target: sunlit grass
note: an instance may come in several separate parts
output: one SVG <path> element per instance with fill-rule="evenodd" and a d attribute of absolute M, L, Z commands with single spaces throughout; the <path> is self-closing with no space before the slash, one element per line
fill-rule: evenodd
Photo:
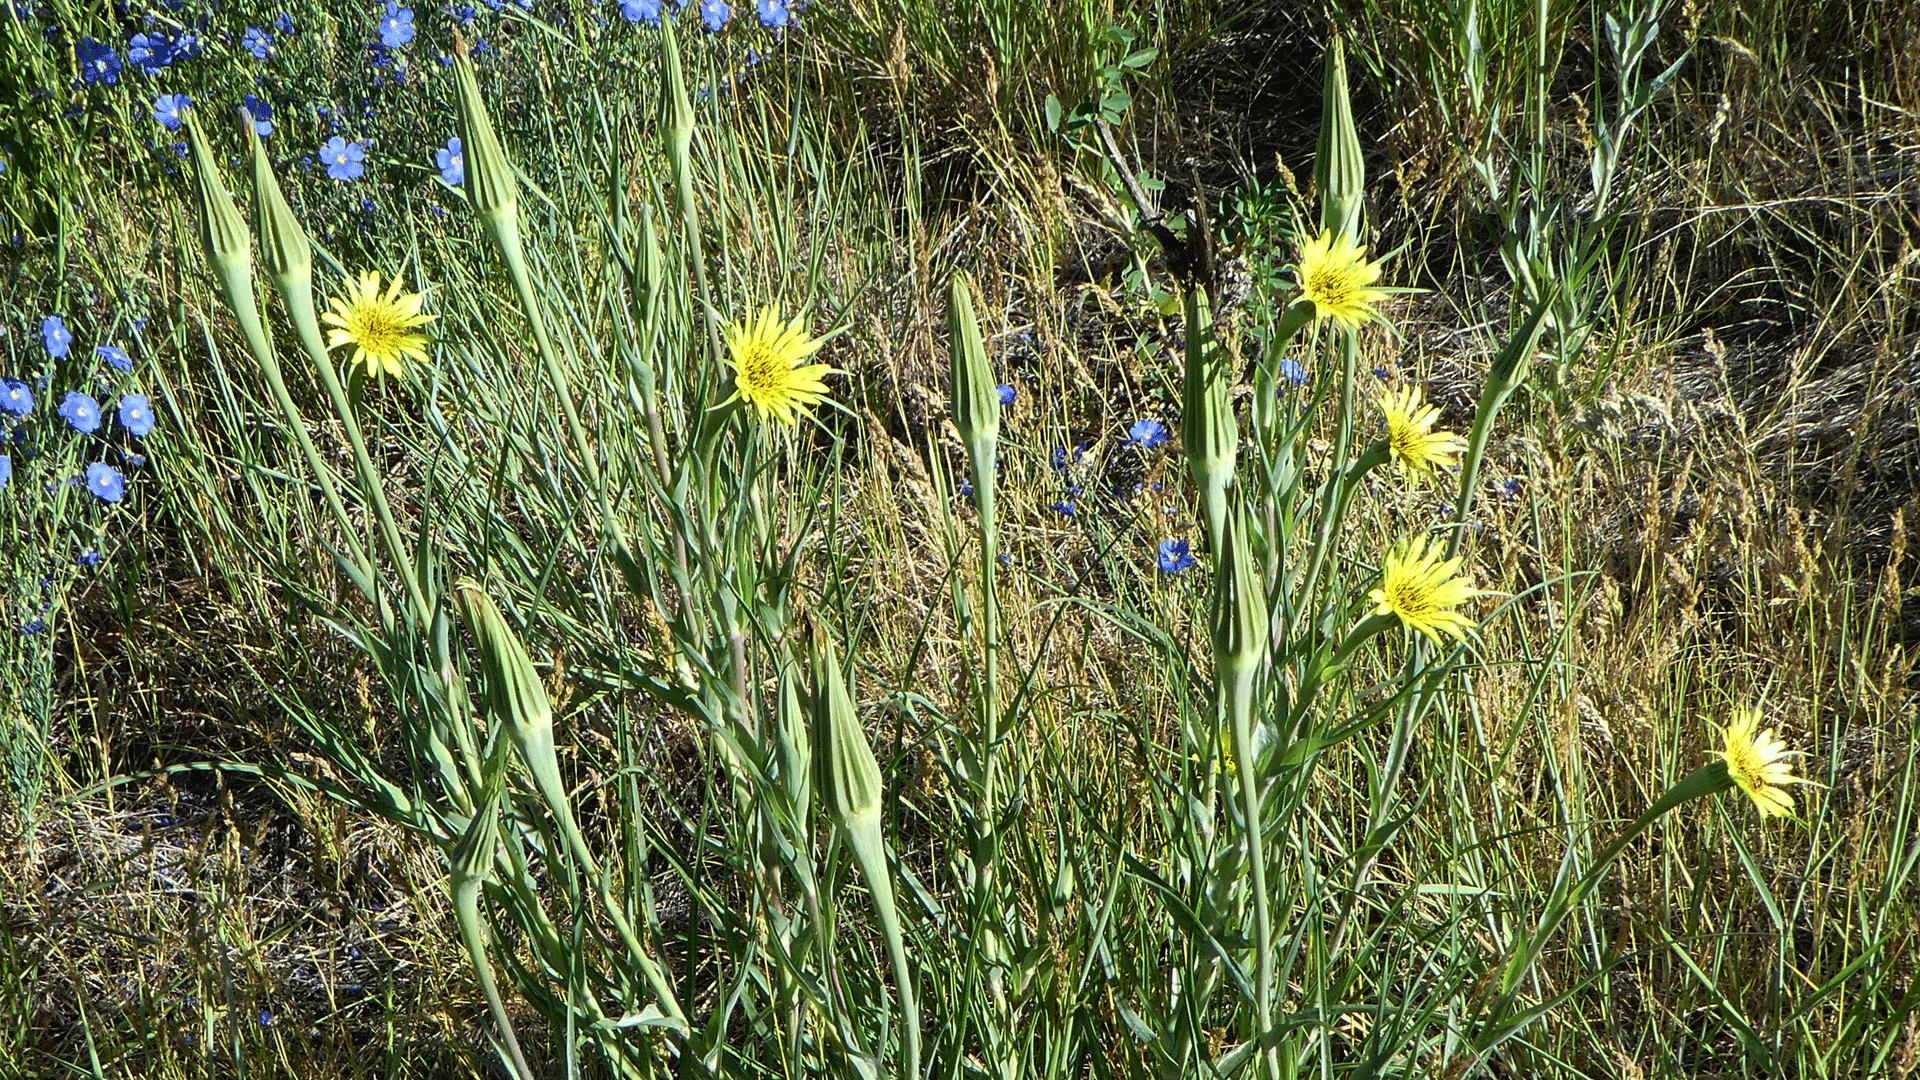
<path fill-rule="evenodd" d="M 343 412 L 308 368 L 277 297 L 263 311 L 314 453 L 307 457 L 200 266 L 190 194 L 165 143 L 106 178 L 69 161 L 0 175 L 30 267 L 3 297 L 11 374 L 51 377 L 40 403 L 90 378 L 94 342 L 125 342 L 159 421 L 126 503 L 108 509 L 81 489 L 0 489 L 12 597 L 48 597 L 38 697 L 53 761 L 33 832 L 17 831 L 5 982 L 56 991 L 18 1000 L 0 1062 L 85 1075 L 483 1075 L 501 1067 L 480 1032 L 495 1024 L 452 937 L 444 838 L 392 800 L 450 800 L 443 822 L 462 824 L 457 777 L 418 782 L 436 715 L 435 649 L 492 691 L 430 598 L 464 573 L 497 600 L 552 704 L 559 776 L 505 772 L 502 854 L 479 893 L 510 1018 L 537 1068 L 566 1066 L 559 1020 L 587 1000 L 618 1028 L 572 1044 L 588 1071 L 711 1047 L 724 1074 L 904 1066 L 899 960 L 905 958 L 935 1074 L 1142 1075 L 1226 1051 L 1271 1021 L 1275 1056 L 1308 1073 L 1862 1074 L 1905 1059 L 1900 951 L 1911 946 L 1912 748 L 1900 630 L 1904 538 L 1853 550 L 1778 455 L 1808 414 L 1743 401 L 1726 362 L 1707 391 L 1667 392 L 1646 372 L 1693 363 L 1668 313 L 1722 290 L 1661 248 L 1662 279 L 1602 243 L 1606 304 L 1557 309 L 1548 366 L 1483 430 L 1472 410 L 1545 261 L 1479 256 L 1519 301 L 1507 320 L 1476 299 L 1375 297 L 1399 336 L 1370 326 L 1352 352 L 1355 411 L 1343 418 L 1334 329 L 1285 353 L 1308 377 L 1219 388 L 1240 431 L 1236 500 L 1260 491 L 1261 582 L 1307 571 L 1320 484 L 1378 436 L 1376 396 L 1422 392 L 1469 441 L 1465 522 L 1434 543 L 1474 568 L 1473 638 L 1412 647 L 1393 633 L 1330 673 L 1312 651 L 1352 629 L 1323 600 L 1363 601 L 1395 542 L 1449 519 L 1452 441 L 1428 488 L 1372 472 L 1302 596 L 1276 589 L 1279 654 L 1260 693 L 1329 678 L 1320 746 L 1255 722 L 1216 731 L 1214 574 L 1235 502 L 1212 509 L 1177 445 L 1127 437 L 1148 416 L 1179 428 L 1183 354 L 1198 338 L 1140 234 L 1149 281 L 1059 282 L 1051 223 L 1100 217 L 1044 195 L 1061 176 L 1127 204 L 1098 158 L 1050 144 L 1039 115 L 961 136 L 933 106 L 964 89 L 976 43 L 1000 60 L 980 99 L 1007 110 L 1098 83 L 1108 12 L 1000 13 L 944 30 L 928 10 L 886 42 L 876 14 L 815 3 L 812 29 L 749 69 L 745 29 L 712 41 L 682 17 L 693 138 L 674 160 L 657 40 L 619 18 L 485 23 L 499 56 L 481 82 L 515 163 L 536 330 L 489 234 L 431 165 L 454 126 L 449 79 L 417 48 L 418 98 L 382 97 L 373 178 L 356 188 L 298 163 L 325 125 L 283 104 L 270 156 L 313 237 L 319 296 L 372 266 L 432 295 L 431 357 L 408 380 L 353 383 Z M 1653 823 L 1587 893 L 1571 886 L 1619 830 L 1723 747 L 1701 719 L 1753 703 L 1803 751 L 1800 823 L 1760 825 L 1743 798 L 1692 803 Z M 775 302 L 821 335 L 826 398 L 788 441 L 729 427 L 723 327 Z M 826 656 L 878 772 L 877 844 L 858 837 L 819 768 Z M 948 382 L 948 275 L 971 270 L 997 468 Z M 1483 1059 L 1462 1050 L 1510 970 L 1516 1003 L 1554 1006 Z M 133 93 L 58 130 L 125 149 L 158 135 Z M 1477 104 L 1565 119 L 1503 55 Z M 1221 340 L 1249 361 L 1290 294 L 1255 293 Z M 1257 876 L 1238 847 L 1256 769 L 1275 839 Z M 1668 189 L 1666 163 L 1629 154 L 1612 184 L 1626 206 Z M 1819 302 L 1828 328 L 1905 318 L 1845 305 L 1864 280 L 1849 270 Z M 1400 206 L 1381 206 L 1374 253 L 1439 242 Z M 34 483 L 106 452 L 44 428 Z M 281 45 L 289 64 L 333 72 L 318 11 Z M 79 329 L 74 361 L 45 360 L 36 329 L 56 309 Z M 470 760 L 445 726 L 449 762 L 484 764 L 507 713 L 483 713 Z M 696 1033 L 677 1035 L 642 969 L 653 955 Z M 922 170 L 966 146 L 992 184 Z M 1130 154 L 1166 121 L 1142 106 L 1119 129 Z M 1400 253 L 1382 283 L 1449 287 Z M 1159 544 L 1185 538 L 1200 564 L 1163 572 Z M 1406 62 L 1364 34 L 1357 72 Z M 224 158 L 236 145 L 207 90 L 203 116 Z M 1171 970 L 1211 994 L 1183 1018 Z M 1530 42 L 1517 8 L 1485 40 Z M 1586 163 L 1513 182 L 1584 184 Z M 709 436 L 726 467 L 680 471 Z M 1553 6 L 1552 48 L 1585 19 Z M 1511 966 L 1543 925 L 1537 964 Z M 370 940 L 404 959 L 364 964 Z M 430 595 L 407 631 L 411 586 Z"/>

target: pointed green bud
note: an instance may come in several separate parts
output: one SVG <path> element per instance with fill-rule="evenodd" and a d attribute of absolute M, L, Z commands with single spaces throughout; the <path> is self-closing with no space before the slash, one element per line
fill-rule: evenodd
<path fill-rule="evenodd" d="M 956 425 L 971 455 L 986 460 L 989 470 L 999 433 L 1001 409 L 997 385 L 992 376 L 966 276 L 956 272 L 951 281 L 949 311 L 952 409 Z"/>
<path fill-rule="evenodd" d="M 193 156 L 200 223 L 200 236 L 210 270 L 227 285 L 230 275 L 242 274 L 247 285 L 247 298 L 251 299 L 251 272 L 250 239 L 245 223 L 220 175 L 219 169 L 193 113 L 189 111 L 185 117 Z"/>
<path fill-rule="evenodd" d="M 1213 344 L 1211 308 L 1204 290 L 1196 288 L 1186 293 L 1186 347 L 1182 405 L 1182 441 L 1208 526 L 1208 535 L 1216 553 L 1222 552 L 1224 521 L 1227 509 L 1227 493 L 1233 484 L 1239 432 L 1228 400 L 1228 375 L 1224 361 Z"/>
<path fill-rule="evenodd" d="M 457 42 L 454 68 L 459 127 L 465 163 L 466 189 L 470 202 L 484 217 L 511 219 L 517 228 L 517 183 L 512 165 L 496 133 L 483 99 L 464 42 Z"/>
<path fill-rule="evenodd" d="M 312 255 L 309 238 L 293 213 L 270 166 L 263 144 L 252 124 L 245 125 L 252 162 L 255 203 L 255 226 L 261 239 L 264 262 L 270 274 L 281 281 L 307 285 L 311 280 Z"/>
<path fill-rule="evenodd" d="M 476 639 L 485 678 L 486 713 L 497 723 L 506 722 L 507 732 L 520 753 L 537 787 L 557 813 L 569 813 L 566 789 L 560 774 L 554 744 L 552 704 L 545 687 L 525 648 L 494 603 L 475 581 L 457 581 L 449 597 Z"/>
<path fill-rule="evenodd" d="M 804 822 L 810 809 L 813 781 L 812 773 L 813 763 L 812 742 L 808 719 L 800 700 L 802 676 L 797 664 L 789 660 L 782 669 L 776 713 L 777 724 L 779 780 L 785 789 L 799 820 Z"/>
<path fill-rule="evenodd" d="M 1315 181 L 1322 203 L 1321 226 L 1336 236 L 1360 237 L 1365 188 L 1365 171 L 1349 94 L 1342 39 L 1336 37 L 1327 53 L 1323 97 L 1323 115 L 1315 162 Z"/>
<path fill-rule="evenodd" d="M 1227 516 L 1216 576 L 1211 632 L 1217 672 L 1222 686 L 1256 675 L 1268 649 L 1268 613 L 1265 590 L 1251 552 L 1249 520 L 1245 504 L 1237 504 Z"/>
<path fill-rule="evenodd" d="M 816 729 L 823 734 L 826 751 L 820 782 L 828 811 L 836 823 L 846 829 L 878 825 L 884 788 L 879 767 L 861 724 L 831 639 L 824 631 L 816 631 L 813 705 Z"/>

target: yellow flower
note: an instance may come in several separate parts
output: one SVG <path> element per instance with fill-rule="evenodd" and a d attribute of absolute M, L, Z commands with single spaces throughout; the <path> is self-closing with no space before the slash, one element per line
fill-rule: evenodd
<path fill-rule="evenodd" d="M 1454 458 L 1468 447 L 1463 437 L 1449 431 L 1432 431 L 1440 412 L 1435 406 L 1425 403 L 1419 389 L 1413 385 L 1399 391 L 1389 390 L 1377 401 L 1385 417 L 1386 435 L 1393 459 L 1405 473 L 1419 479 L 1430 477 L 1440 468 L 1454 464 Z"/>
<path fill-rule="evenodd" d="M 1381 586 L 1369 592 L 1369 599 L 1377 605 L 1374 615 L 1398 617 L 1407 628 L 1424 634 L 1437 645 L 1442 645 L 1441 633 L 1462 639 L 1476 625 L 1454 608 L 1481 593 L 1465 577 L 1455 576 L 1464 562 L 1462 557 L 1446 559 L 1437 544 L 1430 548 L 1427 538 L 1417 537 L 1385 555 Z"/>
<path fill-rule="evenodd" d="M 835 370 L 824 364 L 801 365 L 821 347 L 822 340 L 808 338 L 801 318 L 783 324 L 775 307 L 765 307 L 755 320 L 730 324 L 725 333 L 735 375 L 736 393 L 727 400 L 744 400 L 761 416 L 792 426 L 815 405 L 827 398 L 827 389 L 821 378 Z"/>
<path fill-rule="evenodd" d="M 1297 282 L 1305 298 L 1314 303 L 1316 320 L 1330 319 L 1347 328 L 1357 328 L 1361 323 L 1378 317 L 1372 306 L 1385 299 L 1385 293 L 1369 287 L 1380 277 L 1382 263 L 1365 261 L 1365 248 L 1343 234 L 1336 239 L 1329 230 L 1303 244 L 1296 263 Z"/>
<path fill-rule="evenodd" d="M 348 285 L 346 298 L 328 298 L 332 309 L 322 315 L 322 320 L 336 328 L 329 331 L 328 348 L 351 344 L 357 346 L 351 362 L 365 362 L 368 376 L 388 375 L 403 376 L 406 358 L 426 362 L 428 337 L 412 329 L 435 318 L 420 313 L 424 295 L 404 292 L 397 276 L 382 296 L 379 274 L 370 270 Z"/>
<path fill-rule="evenodd" d="M 1751 798 L 1763 817 L 1790 815 L 1795 802 L 1784 786 L 1812 782 L 1793 775 L 1791 758 L 1801 753 L 1786 750 L 1784 742 L 1776 738 L 1774 729 L 1760 729 L 1762 718 L 1759 708 L 1736 705 L 1733 711 L 1732 722 L 1722 729 L 1725 749 L 1717 753 L 1726 761 L 1728 773 L 1735 783 Z"/>

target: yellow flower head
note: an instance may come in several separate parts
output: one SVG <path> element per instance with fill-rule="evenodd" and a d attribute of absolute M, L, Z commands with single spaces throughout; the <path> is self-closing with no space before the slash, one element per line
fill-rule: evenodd
<path fill-rule="evenodd" d="M 1385 555 L 1381 586 L 1369 592 L 1369 599 L 1376 604 L 1375 615 L 1396 617 L 1409 629 L 1423 633 L 1437 645 L 1442 645 L 1441 633 L 1462 639 L 1476 625 L 1454 608 L 1481 593 L 1464 577 L 1456 575 L 1464 561 L 1462 557 L 1446 559 L 1437 544 L 1430 548 L 1426 537 L 1416 537 Z"/>
<path fill-rule="evenodd" d="M 1449 431 L 1432 431 L 1440 412 L 1435 406 L 1425 403 L 1419 389 L 1413 385 L 1399 391 L 1389 390 L 1377 401 L 1384 415 L 1387 439 L 1393 459 L 1405 473 L 1418 479 L 1430 477 L 1440 468 L 1455 464 L 1454 459 L 1468 447 L 1463 437 Z"/>
<path fill-rule="evenodd" d="M 348 285 L 345 298 L 329 297 L 331 309 L 320 317 L 335 328 L 329 331 L 328 346 L 334 348 L 348 344 L 357 346 L 351 362 L 365 363 L 368 376 L 404 375 L 406 358 L 426 362 L 428 337 L 413 330 L 435 318 L 420 313 L 424 295 L 404 292 L 399 278 L 395 276 L 385 294 L 381 294 L 379 274 L 370 270 Z"/>
<path fill-rule="evenodd" d="M 1793 775 L 1791 758 L 1800 755 L 1799 751 L 1788 751 L 1773 729 L 1761 730 L 1762 717 L 1759 708 L 1741 705 L 1734 708 L 1732 722 L 1722 729 L 1725 749 L 1718 753 L 1725 760 L 1729 776 L 1753 801 L 1762 817 L 1787 816 L 1793 812 L 1794 800 L 1784 787 L 1811 782 Z"/>
<path fill-rule="evenodd" d="M 733 323 L 725 330 L 731 365 L 735 368 L 735 394 L 727 400 L 742 400 L 750 404 L 762 419 L 774 419 L 791 427 L 816 404 L 827 398 L 827 388 L 821 378 L 835 370 L 824 364 L 801 365 L 821 347 L 823 341 L 807 337 L 801 317 L 783 324 L 775 307 L 764 307 L 755 320 Z"/>
<path fill-rule="evenodd" d="M 1297 283 L 1304 297 L 1314 303 L 1316 320 L 1330 319 L 1344 327 L 1356 328 L 1364 322 L 1378 317 L 1373 307 L 1385 298 L 1385 293 L 1370 287 L 1381 275 L 1381 263 L 1365 261 L 1365 249 L 1344 234 L 1336 238 L 1329 230 L 1302 244 L 1296 263 Z"/>

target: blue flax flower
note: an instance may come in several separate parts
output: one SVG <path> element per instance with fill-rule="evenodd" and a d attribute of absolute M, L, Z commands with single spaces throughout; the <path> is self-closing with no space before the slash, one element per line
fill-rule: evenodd
<path fill-rule="evenodd" d="M 1183 539 L 1169 539 L 1160 543 L 1158 549 L 1158 567 L 1162 572 L 1170 574 L 1180 573 L 1196 565 L 1197 561 L 1191 554 L 1189 542 Z"/>
<path fill-rule="evenodd" d="M 88 465 L 86 472 L 86 486 L 97 497 L 106 502 L 117 503 L 124 497 L 126 486 L 124 477 L 117 468 L 102 462 L 95 462 Z"/>
<path fill-rule="evenodd" d="M 415 29 L 413 24 L 414 14 L 411 9 L 389 2 L 386 6 L 386 14 L 380 25 L 380 39 L 382 44 L 389 48 L 396 48 L 409 43 L 414 39 Z"/>
<path fill-rule="evenodd" d="M 786 27 L 791 17 L 791 12 L 786 0 L 758 0 L 758 16 L 764 27 L 778 29 Z"/>
<path fill-rule="evenodd" d="M 136 437 L 145 437 L 153 430 L 155 423 L 148 399 L 145 395 L 129 394 L 121 397 L 117 412 L 118 419 L 123 428 Z"/>
<path fill-rule="evenodd" d="M 264 61 L 269 58 L 271 47 L 271 36 L 259 27 L 249 26 L 244 33 L 242 41 L 242 48 L 251 53 L 256 59 Z"/>
<path fill-rule="evenodd" d="M 1076 510 L 1075 503 L 1071 500 L 1062 500 L 1050 503 L 1049 508 L 1065 516 L 1075 516 Z"/>
<path fill-rule="evenodd" d="M 13 468 L 10 456 L 0 454 L 0 489 L 4 489 L 9 483 L 11 479 Z"/>
<path fill-rule="evenodd" d="M 1309 381 L 1309 375 L 1303 366 L 1296 360 L 1290 357 L 1283 360 L 1280 366 L 1280 373 L 1287 382 L 1296 385 L 1302 385 Z"/>
<path fill-rule="evenodd" d="M 319 149 L 320 158 L 327 164 L 328 175 L 335 180 L 350 180 L 363 176 L 364 170 L 365 149 L 356 143 L 336 135 Z"/>
<path fill-rule="evenodd" d="M 85 567 L 98 567 L 103 560 L 103 555 L 96 549 L 87 549 L 76 556 L 76 564 Z"/>
<path fill-rule="evenodd" d="M 34 406 L 34 399 L 27 384 L 19 380 L 9 378 L 0 381 L 0 410 L 17 417 L 24 417 L 32 413 Z"/>
<path fill-rule="evenodd" d="M 1168 430 L 1160 420 L 1147 418 L 1136 422 L 1129 430 L 1129 441 L 1143 448 L 1152 448 L 1166 441 L 1169 435 Z"/>
<path fill-rule="evenodd" d="M 123 62 L 111 47 L 89 37 L 82 37 L 75 47 L 84 82 L 90 84 L 117 85 Z"/>
<path fill-rule="evenodd" d="M 1017 397 L 1017 392 L 1014 386 L 1010 384 L 1001 384 L 997 387 L 999 403 L 1004 406 L 1013 404 Z"/>
<path fill-rule="evenodd" d="M 256 95 L 249 93 L 243 97 L 243 106 L 253 119 L 256 133 L 263 138 L 271 135 L 273 130 L 273 109 L 270 103 L 260 99 Z"/>
<path fill-rule="evenodd" d="M 703 0 L 700 6 L 700 13 L 709 31 L 717 32 L 723 29 L 731 17 L 731 8 L 722 0 Z"/>
<path fill-rule="evenodd" d="M 289 14 L 282 12 L 276 16 L 274 23 L 276 30 L 283 35 L 292 34 L 295 30 L 295 25 Z"/>
<path fill-rule="evenodd" d="M 98 430 L 100 423 L 100 408 L 98 402 L 90 396 L 80 391 L 69 391 L 56 411 L 66 420 L 73 429 L 84 434 L 91 434 Z"/>
<path fill-rule="evenodd" d="M 662 0 L 621 0 L 621 13 L 630 22 L 642 22 L 657 27 L 661 22 L 663 11 Z"/>
<path fill-rule="evenodd" d="M 458 186 L 464 183 L 464 166 L 462 141 L 457 135 L 449 139 L 446 146 L 436 151 L 435 162 L 443 181 L 451 186 Z"/>
<path fill-rule="evenodd" d="M 112 345 L 104 345 L 96 347 L 96 355 L 105 360 L 115 369 L 122 372 L 129 371 L 132 365 L 130 357 L 124 350 Z"/>
<path fill-rule="evenodd" d="M 44 347 L 51 357 L 58 359 L 66 357 L 72 337 L 61 316 L 55 314 L 46 316 L 42 325 L 42 335 Z"/>
<path fill-rule="evenodd" d="M 174 57 L 173 43 L 161 34 L 138 33 L 129 40 L 126 59 L 148 76 L 156 75 L 170 63 Z"/>
<path fill-rule="evenodd" d="M 155 98 L 153 108 L 153 118 L 168 131 L 177 131 L 183 122 L 185 110 L 191 105 L 191 99 L 187 94 L 160 94 Z"/>

